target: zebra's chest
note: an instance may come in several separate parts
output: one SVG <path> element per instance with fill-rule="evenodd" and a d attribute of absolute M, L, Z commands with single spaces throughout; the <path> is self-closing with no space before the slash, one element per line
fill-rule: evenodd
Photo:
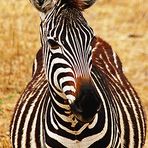
<path fill-rule="evenodd" d="M 119 130 L 116 123 L 112 119 L 111 121 L 110 115 L 108 116 L 104 109 L 104 107 L 102 107 L 99 113 L 97 113 L 92 123 L 83 125 L 78 123 L 79 122 L 74 120 L 68 119 L 72 121 L 70 122 L 66 121 L 66 118 L 64 122 L 63 119 L 67 117 L 57 116 L 54 112 L 54 110 L 51 105 L 48 108 L 47 114 L 45 114 L 44 123 L 43 130 L 44 128 L 44 134 L 43 139 L 46 144 L 51 147 L 69 147 L 67 148 L 79 147 L 84 148 L 93 146 L 107 147 L 113 143 L 115 144 L 117 142 L 113 139 L 118 139 L 119 134 Z M 119 143 L 122 141 L 118 141 Z"/>

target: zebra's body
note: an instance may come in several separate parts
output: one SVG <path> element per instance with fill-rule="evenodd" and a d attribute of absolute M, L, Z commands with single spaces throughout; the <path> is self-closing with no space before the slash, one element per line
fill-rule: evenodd
<path fill-rule="evenodd" d="M 145 123 L 144 114 L 138 97 L 135 91 L 124 75 L 122 69 L 122 65 L 118 57 L 108 44 L 101 39 L 94 37 L 92 29 L 88 25 L 81 13 L 78 9 L 74 8 L 70 5 L 67 6 L 65 0 L 60 0 L 47 16 L 45 18 L 41 25 L 41 30 L 42 48 L 38 53 L 36 57 L 32 79 L 23 93 L 16 106 L 15 112 L 12 120 L 10 132 L 11 132 L 11 140 L 14 147 L 34 148 L 47 147 L 59 148 L 66 147 L 70 148 L 77 147 L 84 148 L 89 147 L 98 148 L 120 148 L 139 148 L 143 146 L 145 139 Z M 82 105 L 82 110 L 89 114 L 88 110 L 92 111 L 93 120 L 90 120 L 87 115 L 81 116 L 81 107 L 77 113 L 74 109 L 81 99 L 80 95 L 83 91 L 90 96 L 92 95 L 92 101 L 84 101 L 87 108 L 86 110 Z M 83 89 L 81 85 L 82 82 L 88 86 Z M 92 108 L 88 105 L 92 103 Z M 98 97 L 97 101 L 93 98 Z M 91 93 L 85 91 L 93 91 Z M 86 121 L 83 123 L 79 122 L 81 121 Z M 75 98 L 76 95 L 79 99 Z M 95 110 L 92 109 L 93 106 Z"/>

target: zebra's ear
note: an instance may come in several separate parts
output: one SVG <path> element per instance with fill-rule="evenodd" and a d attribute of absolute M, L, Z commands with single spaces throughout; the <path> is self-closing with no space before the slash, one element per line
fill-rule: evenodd
<path fill-rule="evenodd" d="M 90 7 L 94 4 L 96 0 L 71 0 L 72 4 L 77 8 L 81 10 L 82 10 L 86 9 Z"/>
<path fill-rule="evenodd" d="M 45 13 L 51 9 L 53 6 L 54 8 L 55 3 L 59 0 L 30 0 L 30 1 L 37 10 L 41 12 Z"/>

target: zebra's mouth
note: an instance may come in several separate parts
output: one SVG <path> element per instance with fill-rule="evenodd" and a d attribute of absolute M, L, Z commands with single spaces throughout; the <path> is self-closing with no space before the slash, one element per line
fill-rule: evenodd
<path fill-rule="evenodd" d="M 100 105 L 98 107 L 96 111 L 92 105 L 90 105 L 91 109 L 92 110 L 88 109 L 84 111 L 79 107 L 75 104 L 71 104 L 70 106 L 71 106 L 72 113 L 73 113 L 75 117 L 78 121 L 78 122 L 83 124 L 87 123 L 91 123 L 94 119 L 96 114 L 101 110 L 102 104 L 98 104 Z"/>

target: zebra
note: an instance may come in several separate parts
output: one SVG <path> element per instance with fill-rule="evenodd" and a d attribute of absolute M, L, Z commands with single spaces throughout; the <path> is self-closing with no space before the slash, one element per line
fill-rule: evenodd
<path fill-rule="evenodd" d="M 82 11 L 90 6 L 95 2 L 92 0 L 70 0 L 44 1 L 49 4 L 48 9 L 42 0 L 34 0 L 37 4 L 44 5 L 42 8 L 35 5 L 34 6 L 45 15 L 41 22 L 40 30 L 42 47 L 37 54 L 33 66 L 32 79 L 28 84 L 17 103 L 15 109 L 11 123 L 10 130 L 10 136 L 13 147 L 18 148 L 47 148 L 45 147 L 61 148 L 65 147 L 70 148 L 76 147 L 85 148 L 140 148 L 144 146 L 146 133 L 146 126 L 144 112 L 139 98 L 135 90 L 125 76 L 122 68 L 122 64 L 117 54 L 114 52 L 109 44 L 99 37 L 95 36 L 93 31 L 83 16 Z"/>

